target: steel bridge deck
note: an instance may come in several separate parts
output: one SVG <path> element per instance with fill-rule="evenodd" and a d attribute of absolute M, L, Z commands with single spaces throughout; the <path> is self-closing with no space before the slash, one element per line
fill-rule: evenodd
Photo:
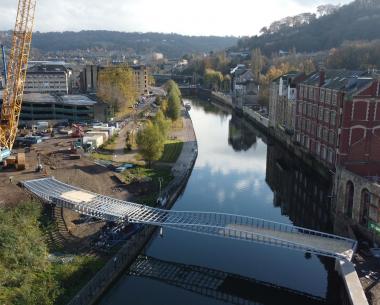
<path fill-rule="evenodd" d="M 24 187 L 39 198 L 51 204 L 70 209 L 79 213 L 108 221 L 138 223 L 151 225 L 197 233 L 246 241 L 253 242 L 291 249 L 350 261 L 356 249 L 357 241 L 325 233 L 251 217 L 219 213 L 205 212 L 172 211 L 148 207 L 143 205 L 124 201 L 93 193 L 61 182 L 52 178 L 45 178 L 36 180 L 27 181 L 23 183 Z"/>

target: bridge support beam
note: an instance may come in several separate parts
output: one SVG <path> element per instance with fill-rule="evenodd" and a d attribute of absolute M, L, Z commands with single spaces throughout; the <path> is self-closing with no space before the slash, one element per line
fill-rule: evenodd
<path fill-rule="evenodd" d="M 366 297 L 362 286 L 354 266 L 353 263 L 344 260 L 336 259 L 335 265 L 335 269 L 339 274 L 343 280 L 351 305 L 369 305 L 368 301 Z"/>

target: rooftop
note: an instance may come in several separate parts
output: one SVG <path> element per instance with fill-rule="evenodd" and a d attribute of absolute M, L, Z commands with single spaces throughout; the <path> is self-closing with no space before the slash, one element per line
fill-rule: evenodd
<path fill-rule="evenodd" d="M 47 73 L 66 73 L 69 71 L 68 70 L 64 65 L 56 64 L 37 64 L 39 65 L 34 65 L 30 67 L 29 67 L 27 72 L 28 74 Z"/>
<path fill-rule="evenodd" d="M 41 104 L 52 103 L 68 105 L 85 106 L 92 106 L 98 103 L 84 95 L 71 95 L 55 96 L 50 94 L 36 93 L 28 93 L 24 94 L 23 101 L 27 103 Z M 0 91 L 0 99 L 2 100 L 3 95 L 3 91 Z"/>
<path fill-rule="evenodd" d="M 364 71 L 335 70 L 325 70 L 325 80 L 321 87 L 324 88 L 345 91 L 349 92 L 354 91 L 368 84 L 373 81 L 373 78 L 368 75 L 368 72 Z M 321 72 L 317 70 L 307 77 L 303 84 L 314 86 L 319 86 L 320 82 Z"/>

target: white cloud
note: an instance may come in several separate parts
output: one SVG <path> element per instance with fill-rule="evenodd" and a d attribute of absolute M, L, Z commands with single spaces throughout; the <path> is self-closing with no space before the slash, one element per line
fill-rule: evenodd
<path fill-rule="evenodd" d="M 325 2 L 320 0 L 269 0 L 262 2 L 247 0 L 236 0 L 232 2 L 228 0 L 194 0 L 190 1 L 178 0 L 110 0 L 106 1 L 100 0 L 67 0 L 63 1 L 37 0 L 36 19 L 36 30 L 43 31 L 55 31 L 93 29 L 100 29 L 124 31 L 157 32 L 175 32 L 184 34 L 205 35 L 256 35 L 260 29 L 273 21 L 289 15 L 293 15 L 307 11 L 311 11 L 317 6 Z M 2 0 L 0 6 L 0 29 L 6 30 L 13 28 L 17 4 L 17 0 Z M 348 0 L 337 1 L 332 0 L 328 3 L 348 3 Z"/>

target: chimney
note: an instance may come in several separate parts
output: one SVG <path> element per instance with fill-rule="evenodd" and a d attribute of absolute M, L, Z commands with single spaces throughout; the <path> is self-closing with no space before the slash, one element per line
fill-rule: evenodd
<path fill-rule="evenodd" d="M 324 85 L 326 78 L 326 73 L 324 68 L 321 68 L 319 71 L 319 87 L 322 87 Z"/>

